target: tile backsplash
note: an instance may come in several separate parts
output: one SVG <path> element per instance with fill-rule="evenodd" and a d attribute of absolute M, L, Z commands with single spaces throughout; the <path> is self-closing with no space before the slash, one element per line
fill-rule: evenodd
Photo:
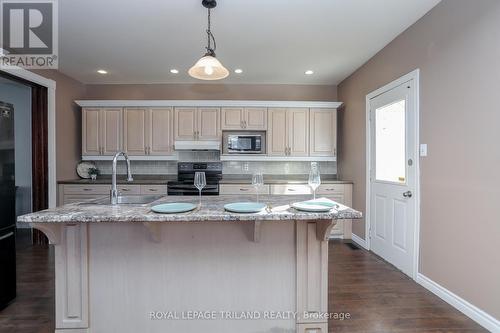
<path fill-rule="evenodd" d="M 310 162 L 296 162 L 292 161 L 288 162 L 284 161 L 274 162 L 262 162 L 252 161 L 248 162 L 238 161 L 223 161 L 223 174 L 251 174 L 257 170 L 265 174 L 308 174 L 310 167 Z M 145 175 L 149 174 L 153 175 L 158 174 L 177 174 L 177 161 L 131 161 L 132 174 L 138 174 Z M 202 151 L 198 152 L 184 151 L 178 153 L 179 161 L 219 161 L 219 152 L 210 152 Z M 319 162 L 320 172 L 326 174 L 337 174 L 337 166 L 336 162 Z M 97 167 L 101 172 L 101 174 L 107 175 L 111 174 L 112 166 L 111 161 L 95 161 Z M 126 174 L 126 165 L 121 158 L 117 166 L 117 174 Z"/>

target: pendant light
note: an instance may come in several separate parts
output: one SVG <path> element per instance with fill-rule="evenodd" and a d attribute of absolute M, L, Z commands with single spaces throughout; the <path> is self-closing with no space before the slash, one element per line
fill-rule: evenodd
<path fill-rule="evenodd" d="M 208 44 L 206 48 L 207 51 L 204 56 L 197 61 L 194 66 L 190 68 L 188 72 L 191 77 L 202 80 L 218 80 L 226 78 L 229 74 L 229 72 L 216 57 L 215 53 L 216 47 L 215 39 L 211 31 L 211 9 L 215 8 L 217 4 L 215 0 L 203 0 L 202 5 L 208 9 L 208 29 L 206 30 L 208 39 Z M 212 40 L 213 42 L 213 49 L 212 46 Z"/>

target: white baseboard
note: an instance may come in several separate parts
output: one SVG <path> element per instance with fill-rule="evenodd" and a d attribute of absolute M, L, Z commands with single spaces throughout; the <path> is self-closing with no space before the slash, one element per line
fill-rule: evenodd
<path fill-rule="evenodd" d="M 352 238 L 351 238 L 353 242 L 362 247 L 368 250 L 366 243 L 367 242 L 358 236 L 354 234 L 352 234 Z"/>
<path fill-rule="evenodd" d="M 416 282 L 421 285 L 448 303 L 483 327 L 494 333 L 500 333 L 500 321 L 472 304 L 468 302 L 422 274 L 418 273 Z"/>

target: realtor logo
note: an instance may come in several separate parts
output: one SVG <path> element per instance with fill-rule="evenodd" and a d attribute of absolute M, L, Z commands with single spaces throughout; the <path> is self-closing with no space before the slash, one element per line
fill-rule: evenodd
<path fill-rule="evenodd" d="M 56 69 L 58 65 L 58 54 L 57 0 L 0 0 L 0 16 L 1 20 L 0 29 L 0 68 L 16 67 L 31 68 Z"/>

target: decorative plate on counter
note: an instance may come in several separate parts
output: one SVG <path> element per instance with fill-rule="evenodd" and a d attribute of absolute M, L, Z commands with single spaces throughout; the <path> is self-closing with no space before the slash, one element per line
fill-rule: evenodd
<path fill-rule="evenodd" d="M 224 209 L 231 212 L 240 213 L 257 213 L 261 211 L 266 208 L 267 205 L 262 203 L 252 202 L 239 202 L 235 203 L 231 203 L 224 205 Z"/>
<path fill-rule="evenodd" d="M 189 203 L 166 203 L 164 204 L 160 204 L 152 207 L 151 210 L 156 213 L 170 214 L 177 213 L 181 213 L 188 212 L 193 210 L 197 207 L 195 204 Z"/>
<path fill-rule="evenodd" d="M 90 179 L 91 177 L 88 172 L 90 168 L 95 168 L 96 166 L 93 162 L 83 161 L 79 163 L 78 164 L 76 170 L 79 177 L 85 179 Z"/>
<path fill-rule="evenodd" d="M 291 206 L 292 207 L 296 209 L 301 211 L 314 212 L 327 212 L 331 210 L 333 208 L 337 208 L 338 204 L 333 201 L 330 200 L 325 198 L 320 198 L 322 199 L 311 200 L 300 202 L 292 203 Z"/>

